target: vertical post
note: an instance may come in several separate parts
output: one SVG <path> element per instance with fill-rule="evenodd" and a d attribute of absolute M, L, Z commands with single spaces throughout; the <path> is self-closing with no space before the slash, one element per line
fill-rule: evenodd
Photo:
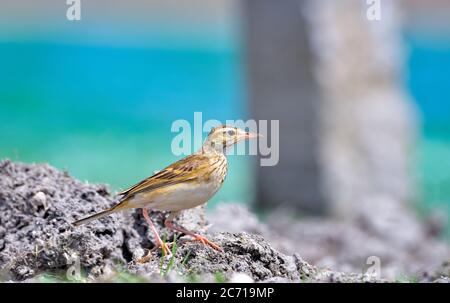
<path fill-rule="evenodd" d="M 270 0 L 243 0 L 243 13 L 248 74 L 250 108 L 252 116 L 258 119 L 280 119 L 280 149 L 279 165 L 272 167 L 257 167 L 257 207 L 273 207 L 282 206 L 322 214 L 329 212 L 339 216 L 349 218 L 363 209 L 383 211 L 382 203 L 398 205 L 414 199 L 414 192 L 411 187 L 409 150 L 415 134 L 415 113 L 401 85 L 403 60 L 399 26 L 400 20 L 395 2 L 388 0 L 375 8 L 364 1 L 352 0 L 333 1 L 295 0 L 274 1 Z M 376 12 L 377 18 L 373 19 L 369 13 L 372 9 L 382 10 Z"/>
<path fill-rule="evenodd" d="M 242 4 L 244 28 L 245 55 L 248 66 L 248 80 L 250 109 L 252 118 L 259 119 L 276 119 L 280 121 L 280 155 L 278 165 L 271 167 L 257 166 L 257 207 L 271 208 L 282 205 L 289 208 L 317 213 L 325 213 L 328 205 L 322 194 L 319 161 L 319 133 L 320 129 L 319 108 L 321 104 L 317 84 L 313 76 L 313 61 L 304 17 L 301 5 L 304 1 L 292 0 L 277 1 L 269 0 L 244 0 Z"/>

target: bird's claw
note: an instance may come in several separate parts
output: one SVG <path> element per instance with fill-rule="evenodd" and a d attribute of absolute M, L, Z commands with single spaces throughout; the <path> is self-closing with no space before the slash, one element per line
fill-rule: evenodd
<path fill-rule="evenodd" d="M 173 243 L 166 243 L 162 242 L 160 243 L 148 251 L 148 253 L 144 256 L 138 259 L 137 262 L 141 264 L 146 263 L 150 261 L 152 257 L 152 253 L 160 248 L 164 257 L 169 256 L 167 257 L 171 257 L 172 255 L 172 253 L 170 247 Z"/>
<path fill-rule="evenodd" d="M 144 256 L 136 260 L 137 263 L 142 264 L 146 263 L 150 261 L 152 257 L 152 250 L 149 250 L 147 254 Z"/>

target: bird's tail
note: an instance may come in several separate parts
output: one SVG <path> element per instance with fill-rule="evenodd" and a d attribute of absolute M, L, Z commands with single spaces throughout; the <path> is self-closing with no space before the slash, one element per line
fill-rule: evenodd
<path fill-rule="evenodd" d="M 109 209 L 99 212 L 95 214 L 71 223 L 75 226 L 81 226 L 79 225 L 85 224 L 91 221 L 107 216 L 117 211 L 123 207 L 117 207 L 121 205 L 119 204 Z"/>

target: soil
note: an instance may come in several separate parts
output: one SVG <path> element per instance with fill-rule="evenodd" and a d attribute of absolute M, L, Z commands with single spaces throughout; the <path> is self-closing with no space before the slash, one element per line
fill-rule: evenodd
<path fill-rule="evenodd" d="M 177 219 L 177 223 L 191 230 L 205 234 L 222 247 L 224 251 L 216 251 L 186 237 L 178 238 L 176 251 L 173 258 L 161 256 L 161 252 L 155 250 L 146 264 L 137 261 L 154 246 L 151 233 L 143 219 L 140 210 L 124 211 L 79 227 L 73 227 L 70 222 L 113 206 L 117 201 L 105 185 L 90 184 L 74 179 L 65 172 L 60 171 L 46 164 L 22 164 L 4 160 L 0 164 L 0 274 L 3 281 L 24 281 L 35 280 L 45 274 L 66 274 L 78 266 L 87 281 L 108 281 L 116 279 L 119 272 L 148 281 L 220 281 L 247 282 L 252 281 L 289 282 L 309 281 L 332 282 L 376 282 L 387 281 L 367 273 L 362 275 L 361 270 L 353 272 L 338 272 L 331 269 L 312 265 L 301 256 L 301 250 L 288 252 L 279 242 L 274 246 L 266 239 L 273 239 L 275 244 L 278 238 L 270 226 L 263 224 L 245 208 L 230 206 L 212 214 L 213 229 L 208 229 L 208 223 L 205 218 L 205 209 L 201 207 L 186 211 Z M 167 213 L 151 212 L 151 217 L 166 240 L 172 242 L 176 235 L 162 226 Z M 445 282 L 446 278 L 437 270 L 427 275 L 427 281 Z"/>

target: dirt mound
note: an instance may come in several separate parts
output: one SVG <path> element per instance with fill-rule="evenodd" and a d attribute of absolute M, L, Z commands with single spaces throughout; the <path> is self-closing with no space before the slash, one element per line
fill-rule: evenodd
<path fill-rule="evenodd" d="M 81 182 L 58 170 L 47 165 L 29 165 L 14 163 L 7 160 L 0 163 L 0 265 L 3 279 L 19 281 L 35 277 L 42 273 L 66 273 L 68 269 L 78 264 L 89 280 L 109 278 L 119 267 L 132 274 L 155 280 L 161 279 L 161 271 L 167 262 L 156 251 L 151 261 L 145 264 L 139 264 L 136 260 L 144 254 L 146 249 L 152 248 L 151 234 L 138 210 L 115 214 L 80 227 L 74 228 L 70 222 L 114 205 L 116 202 L 104 185 L 94 185 Z M 235 272 L 245 273 L 254 281 L 268 280 L 277 278 L 291 281 L 312 277 L 317 270 L 297 256 L 286 256 L 273 249 L 262 237 L 243 233 L 218 233 L 210 237 L 224 248 L 224 252 L 218 252 L 197 243 L 190 242 L 180 245 L 173 260 L 174 267 L 186 277 L 191 274 L 204 275 L 219 273 L 230 279 Z M 203 207 L 184 212 L 177 221 L 188 229 L 205 232 L 206 226 Z M 173 240 L 173 233 L 162 227 L 166 214 L 151 211 L 151 216 L 169 242 Z"/>
<path fill-rule="evenodd" d="M 290 255 L 282 254 L 262 237 L 289 243 L 303 240 L 283 238 L 272 225 L 264 225 L 251 213 L 238 207 L 229 207 L 211 215 L 217 231 L 207 236 L 223 247 L 224 251 L 219 252 L 195 242 L 190 242 L 185 238 L 178 239 L 178 248 L 173 258 L 162 257 L 158 251 L 153 252 L 151 260 L 143 265 L 136 261 L 154 246 L 151 233 L 139 210 L 118 213 L 76 228 L 72 226 L 70 222 L 114 205 L 117 201 L 112 197 L 105 186 L 83 183 L 58 170 L 47 165 L 26 165 L 5 160 L 0 163 L 0 264 L 2 280 L 22 281 L 28 279 L 34 279 L 43 273 L 67 275 L 68 269 L 80 268 L 87 280 L 116 281 L 122 273 L 147 281 L 189 281 L 193 279 L 204 281 L 226 280 L 239 282 L 248 281 L 271 281 L 275 282 L 302 281 L 350 282 L 379 281 L 373 277 L 361 274 L 334 272 L 328 269 L 320 269 L 306 262 L 296 253 Z M 204 208 L 200 207 L 184 212 L 178 219 L 178 224 L 205 234 L 208 226 L 204 216 Z M 174 234 L 162 226 L 167 214 L 152 211 L 150 215 L 167 241 L 174 241 Z M 291 231 L 284 225 L 284 230 Z"/>
<path fill-rule="evenodd" d="M 439 265 L 450 256 L 450 246 L 446 242 L 439 238 L 439 233 L 430 233 L 429 223 L 419 219 L 411 208 L 401 208 L 396 201 L 384 200 L 377 200 L 376 203 L 361 204 L 360 215 L 351 220 L 344 220 L 315 217 L 296 219 L 285 210 L 276 211 L 267 216 L 264 224 L 243 205 L 232 204 L 222 205 L 216 208 L 209 216 L 210 220 L 215 223 L 211 228 L 211 232 L 226 230 L 232 232 L 243 231 L 255 233 L 261 235 L 276 249 L 286 254 L 301 252 L 302 257 L 319 267 L 326 268 L 348 273 L 361 272 L 372 266 L 374 258 L 378 261 L 381 277 L 390 281 L 416 280 L 426 282 L 431 282 L 441 277 L 449 275 L 449 270 L 443 270 L 444 266 Z"/>
<path fill-rule="evenodd" d="M 133 255 L 137 249 L 153 247 L 151 235 L 146 224 L 143 224 L 141 213 L 137 210 L 112 215 L 76 228 L 72 226 L 70 222 L 114 205 L 116 201 L 110 194 L 106 186 L 83 183 L 48 165 L 28 165 L 14 163 L 6 159 L 0 163 L 0 262 L 1 274 L 4 279 L 23 280 L 47 271 L 64 270 L 77 261 L 90 278 L 98 277 L 119 265 L 125 265 L 133 259 Z M 202 210 L 193 210 L 180 217 L 179 222 L 189 228 L 202 230 L 205 224 Z M 163 213 L 151 212 L 152 219 L 161 225 L 165 217 Z M 162 233 L 166 233 L 168 239 L 173 238 L 173 233 L 161 228 Z"/>
<path fill-rule="evenodd" d="M 42 271 L 52 270 L 64 268 L 78 257 L 82 265 L 92 274 L 99 275 L 103 272 L 105 266 L 125 262 L 122 250 L 124 239 L 123 220 L 122 216 L 114 215 L 85 226 L 75 229 L 69 223 L 75 219 L 112 206 L 114 202 L 105 186 L 86 184 L 71 178 L 68 174 L 46 165 L 31 165 L 15 164 L 7 160 L 0 163 L 0 266 L 4 277 L 16 280 L 21 280 L 32 277 Z"/>
<path fill-rule="evenodd" d="M 144 265 L 131 262 L 128 267 L 128 271 L 152 281 L 158 280 L 175 282 L 192 281 L 216 282 L 221 281 L 244 282 L 365 282 L 382 282 L 374 276 L 362 274 L 352 274 L 335 272 L 325 269 L 320 269 L 308 263 L 297 254 L 291 256 L 283 254 L 274 249 L 263 237 L 243 232 L 235 233 L 222 232 L 213 235 L 211 239 L 222 247 L 224 251 L 220 253 L 198 243 L 191 242 L 183 244 L 177 251 L 173 262 L 169 257 L 165 260 L 154 259 Z"/>

